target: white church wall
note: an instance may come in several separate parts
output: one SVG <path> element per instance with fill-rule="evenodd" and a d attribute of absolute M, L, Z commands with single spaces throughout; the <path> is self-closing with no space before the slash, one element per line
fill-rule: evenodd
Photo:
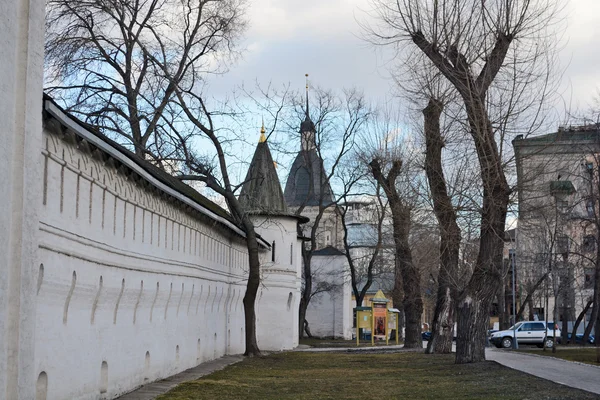
<path fill-rule="evenodd" d="M 275 350 L 292 349 L 298 346 L 298 313 L 301 272 L 301 253 L 300 242 L 297 237 L 297 220 L 290 217 L 269 217 L 255 216 L 254 220 L 257 232 L 272 246 L 271 252 L 265 252 L 261 258 L 261 284 L 257 298 L 257 342 L 260 349 L 267 350 Z"/>
<path fill-rule="evenodd" d="M 347 272 L 347 262 L 345 256 L 340 255 L 336 256 L 313 256 L 311 263 L 313 274 L 313 291 L 318 289 L 320 284 L 328 289 L 313 296 L 307 309 L 306 317 L 312 335 L 319 337 L 332 337 L 348 339 L 352 339 L 352 311 L 351 286 Z"/>
<path fill-rule="evenodd" d="M 245 245 L 240 237 L 187 210 L 180 204 L 141 184 L 137 184 L 122 171 L 78 149 L 77 145 L 45 129 L 42 155 L 43 179 L 42 211 L 39 227 L 39 269 L 36 275 L 37 316 L 35 330 L 35 375 L 47 380 L 47 399 L 87 399 L 112 398 L 148 382 L 166 377 L 217 357 L 244 352 L 244 317 L 242 303 L 247 273 L 247 255 Z M 285 283 L 285 291 L 292 291 L 293 285 Z"/>

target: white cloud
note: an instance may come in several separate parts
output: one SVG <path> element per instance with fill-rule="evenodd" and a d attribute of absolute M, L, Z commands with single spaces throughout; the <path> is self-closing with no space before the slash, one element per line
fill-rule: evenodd
<path fill-rule="evenodd" d="M 360 29 L 356 21 L 367 18 L 364 11 L 370 8 L 370 0 L 255 0 L 250 4 L 249 13 L 250 27 L 246 36 L 244 57 L 232 68 L 231 72 L 213 80 L 212 88 L 217 95 L 229 92 L 233 87 L 242 83 L 251 84 L 256 80 L 264 83 L 271 82 L 276 85 L 291 83 L 294 88 L 301 89 L 304 84 L 304 74 L 309 73 L 312 81 L 325 87 L 337 89 L 354 86 L 364 89 L 367 96 L 378 100 L 389 98 L 393 85 L 387 70 L 390 66 L 391 49 L 375 49 L 360 39 Z M 600 22 L 600 0 L 573 0 L 565 5 L 562 14 L 566 21 L 565 44 L 558 58 L 566 69 L 563 78 L 563 94 L 567 103 L 572 103 L 572 108 L 585 109 L 600 86 Z"/>

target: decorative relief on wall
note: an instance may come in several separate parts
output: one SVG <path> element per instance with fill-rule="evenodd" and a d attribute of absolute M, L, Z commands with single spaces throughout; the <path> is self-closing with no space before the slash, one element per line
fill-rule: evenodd
<path fill-rule="evenodd" d="M 90 320 L 92 325 L 94 324 L 95 320 L 95 315 L 98 303 L 100 298 L 103 285 L 103 278 L 104 277 L 100 276 L 99 281 L 99 283 L 96 295 L 93 302 L 91 312 L 91 318 Z"/>
<path fill-rule="evenodd" d="M 116 324 L 119 306 L 125 287 L 125 279 L 122 279 L 121 288 L 115 305 L 113 317 L 113 324 Z"/>
<path fill-rule="evenodd" d="M 195 284 L 193 284 L 192 287 L 192 289 L 188 304 L 186 315 L 189 315 L 190 305 L 191 307 L 193 296 L 194 296 Z"/>
<path fill-rule="evenodd" d="M 38 294 L 39 295 L 41 287 L 43 282 L 44 274 L 44 265 L 42 264 L 40 264 L 38 275 L 37 286 L 36 294 Z"/>
<path fill-rule="evenodd" d="M 173 283 L 171 282 L 168 296 L 167 301 L 165 306 L 164 317 L 165 321 L 167 318 L 167 313 L 171 297 L 172 293 Z"/>
<path fill-rule="evenodd" d="M 141 280 L 140 289 L 140 290 L 137 297 L 134 309 L 133 318 L 133 324 L 137 323 L 136 322 L 137 312 L 140 302 L 141 301 L 143 292 L 144 284 L 143 280 Z"/>
<path fill-rule="evenodd" d="M 153 316 L 153 312 L 159 292 L 159 282 L 157 282 L 156 286 L 156 290 L 154 298 L 152 304 L 150 312 L 150 322 L 152 322 Z"/>
<path fill-rule="evenodd" d="M 111 229 L 113 235 L 120 235 L 122 229 L 122 238 L 145 243 L 148 239 L 150 244 L 184 254 L 199 256 L 208 261 L 224 265 L 230 264 L 227 250 L 231 245 L 212 220 L 210 247 L 201 252 L 202 233 L 207 229 L 205 217 L 192 210 L 189 206 L 180 204 L 157 190 L 131 178 L 128 174 L 127 169 L 122 167 L 117 168 L 113 159 L 96 150 L 92 151 L 87 143 L 83 142 L 76 144 L 75 135 L 68 130 L 60 135 L 45 133 L 45 148 L 42 152 L 44 157 L 44 180 L 43 203 L 48 204 L 50 176 L 55 170 L 49 167 L 49 162 L 58 166 L 58 174 L 55 178 L 59 187 L 57 203 L 60 212 L 69 211 L 77 220 L 87 205 L 87 223 L 92 224 L 98 217 L 102 231 L 106 228 Z M 67 201 L 74 201 L 73 208 L 66 211 Z M 139 212 L 141 207 L 142 219 L 138 222 Z M 150 221 L 146 221 L 148 211 L 151 215 Z M 234 247 L 244 247 L 237 242 Z M 151 231 L 149 236 L 146 231 L 148 227 Z"/>
<path fill-rule="evenodd" d="M 184 292 L 184 283 L 182 283 L 181 286 L 181 292 L 179 300 L 177 307 L 176 313 L 176 317 L 180 316 L 179 315 L 179 312 L 182 300 L 183 300 Z"/>
<path fill-rule="evenodd" d="M 65 302 L 63 312 L 63 324 L 66 324 L 68 315 L 69 304 L 75 288 L 77 277 L 76 273 L 77 272 L 73 271 L 71 285 L 67 296 Z"/>

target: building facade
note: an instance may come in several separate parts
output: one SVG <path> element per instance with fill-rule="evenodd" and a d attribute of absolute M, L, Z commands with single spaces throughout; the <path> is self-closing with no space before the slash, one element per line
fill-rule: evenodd
<path fill-rule="evenodd" d="M 542 319 L 565 321 L 565 326 L 571 326 L 592 295 L 594 270 L 598 252 L 598 157 L 600 153 L 600 128 L 594 125 L 558 129 L 558 132 L 530 138 L 517 137 L 513 142 L 517 166 L 519 217 L 516 238 L 516 274 L 518 282 L 518 298 L 523 300 L 531 292 L 525 316 Z M 584 319 L 584 325 L 590 320 L 588 314 Z"/>

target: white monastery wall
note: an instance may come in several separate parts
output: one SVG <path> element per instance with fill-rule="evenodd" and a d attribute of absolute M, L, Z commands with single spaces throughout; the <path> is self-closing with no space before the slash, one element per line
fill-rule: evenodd
<path fill-rule="evenodd" d="M 0 109 L 1 126 L 0 132 L 0 160 L 2 160 L 0 208 L 0 399 L 21 400 L 35 399 L 35 367 L 33 362 L 35 342 L 35 278 L 40 184 L 39 180 L 40 170 L 39 154 L 42 124 L 41 116 L 42 100 L 44 25 L 45 2 L 41 0 L 8 0 L 0 2 Z"/>
<path fill-rule="evenodd" d="M 259 348 L 263 350 L 276 350 L 291 349 L 298 346 L 298 311 L 300 299 L 301 275 L 301 242 L 297 236 L 297 220 L 290 217 L 265 217 L 255 216 L 254 220 L 257 232 L 271 245 L 271 251 L 262 254 L 261 286 L 257 296 L 257 340 Z"/>
<path fill-rule="evenodd" d="M 243 232 L 227 223 L 223 217 L 197 207 L 193 200 L 168 187 L 155 178 L 148 180 L 130 171 L 132 159 L 122 165 L 98 149 L 92 156 L 89 146 L 71 134 L 61 135 L 62 126 L 42 130 L 42 102 L 44 5 L 42 0 L 12 0 L 2 2 L 0 17 L 0 84 L 0 115 L 4 125 L 0 133 L 0 158 L 5 162 L 0 184 L 4 192 L 0 199 L 0 384 L 0 400 L 109 399 L 144 384 L 229 353 L 241 353 L 244 349 L 244 323 L 242 304 L 248 265 Z M 286 281 L 284 291 L 299 288 Z M 291 338 L 297 328 L 281 331 Z M 92 142 L 110 147 L 108 143 L 96 138 Z M 299 296 L 296 292 L 292 298 L 295 308 Z M 271 344 L 264 338 L 265 347 Z"/>
<path fill-rule="evenodd" d="M 330 337 L 343 338 L 348 340 L 352 338 L 353 313 L 352 308 L 352 296 L 350 280 L 348 276 L 345 256 L 313 256 L 311 265 L 313 272 L 313 290 L 317 290 L 318 284 L 327 289 L 314 295 L 309 304 L 306 316 L 311 334 L 318 337 Z"/>
<path fill-rule="evenodd" d="M 40 387 L 47 393 L 47 399 L 86 399 L 113 398 L 142 384 L 169 376 L 211 359 L 244 352 L 244 315 L 242 301 L 245 290 L 247 271 L 247 249 L 241 237 L 132 176 L 101 155 L 79 150 L 84 145 L 69 134 L 63 136 L 46 127 L 43 137 L 43 183 L 39 243 L 39 270 L 37 274 L 37 305 L 35 365 Z M 299 285 L 299 263 L 267 272 L 257 311 L 259 330 L 265 331 L 263 324 L 280 324 L 268 329 L 271 334 L 262 336 L 259 345 L 266 350 L 279 350 L 297 346 L 297 328 L 293 328 Z M 283 231 L 297 233 L 291 219 Z M 291 292 L 294 305 L 288 307 L 285 301 Z"/>

